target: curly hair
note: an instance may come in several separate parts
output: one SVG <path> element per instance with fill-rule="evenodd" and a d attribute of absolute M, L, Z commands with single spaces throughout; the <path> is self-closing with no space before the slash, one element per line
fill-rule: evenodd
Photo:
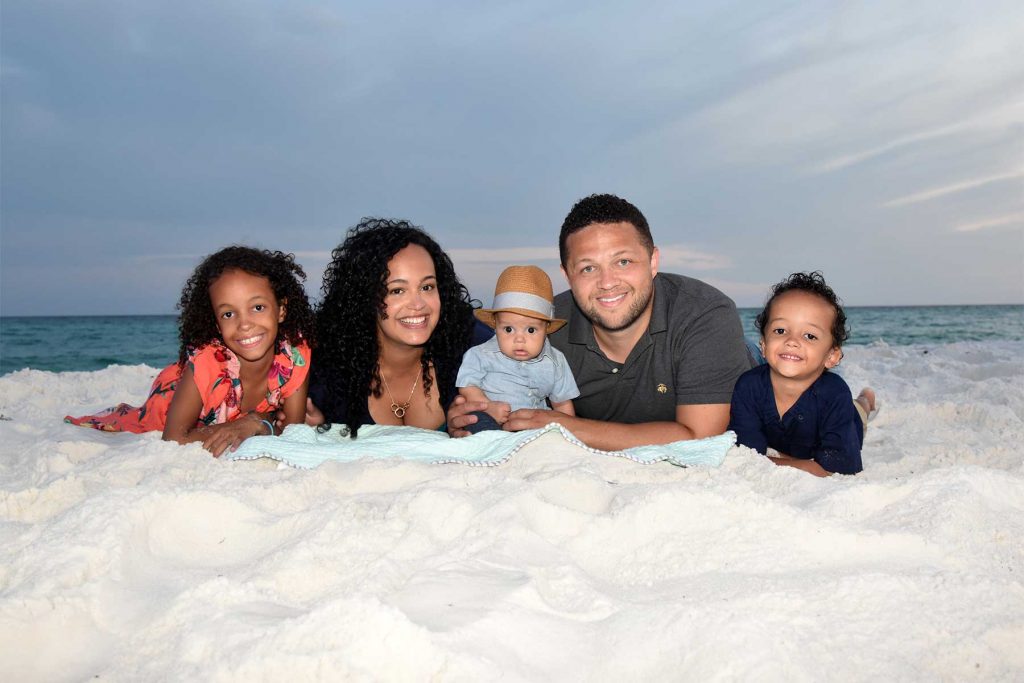
<path fill-rule="evenodd" d="M 832 288 L 827 285 L 820 270 L 806 273 L 802 272 L 793 273 L 784 280 L 774 285 L 767 301 L 762 311 L 755 317 L 754 326 L 763 338 L 769 319 L 771 306 L 775 299 L 786 292 L 795 291 L 801 291 L 818 296 L 834 308 L 835 314 L 831 331 L 833 347 L 840 348 L 848 338 L 847 317 L 838 297 Z"/>
<path fill-rule="evenodd" d="M 564 220 L 559 237 L 559 250 L 561 263 L 564 268 L 568 264 L 567 241 L 569 236 L 582 229 L 596 223 L 615 223 L 624 222 L 632 224 L 636 229 L 642 243 L 648 254 L 653 253 L 654 241 L 647 220 L 639 209 L 628 201 L 611 194 L 593 194 L 578 201 L 572 208 Z"/>
<path fill-rule="evenodd" d="M 183 367 L 190 353 L 196 349 L 221 338 L 209 293 L 210 286 L 226 271 L 238 270 L 267 279 L 278 302 L 287 304 L 285 318 L 278 328 L 278 342 L 283 338 L 293 345 L 302 340 L 313 347 L 315 339 L 315 317 L 302 283 L 306 276 L 301 266 L 294 261 L 294 255 L 277 251 L 261 250 L 234 244 L 205 258 L 186 282 L 177 306 L 181 313 L 179 317 L 179 365 Z"/>
<path fill-rule="evenodd" d="M 433 366 L 443 408 L 455 397 L 455 381 L 464 352 L 471 346 L 474 321 L 473 304 L 467 289 L 459 280 L 450 259 L 433 238 L 420 228 L 402 220 L 366 218 L 349 231 L 343 243 L 332 251 L 332 260 L 324 274 L 321 299 L 316 318 L 319 344 L 312 367 L 311 385 L 319 385 L 323 390 L 321 409 L 329 422 L 345 422 L 352 438 L 356 437 L 359 427 L 369 421 L 367 397 L 382 395 L 379 363 L 378 322 L 384 314 L 389 262 L 397 252 L 412 244 L 421 246 L 428 252 L 434 264 L 441 309 L 437 325 L 423 348 L 421 381 L 428 395 L 432 386 L 429 367 Z"/>

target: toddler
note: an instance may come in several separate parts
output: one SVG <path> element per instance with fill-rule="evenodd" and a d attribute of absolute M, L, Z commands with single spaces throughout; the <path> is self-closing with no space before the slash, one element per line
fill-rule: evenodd
<path fill-rule="evenodd" d="M 547 341 L 547 334 L 561 328 L 567 321 L 554 318 L 553 295 L 550 279 L 544 271 L 535 266 L 510 266 L 501 273 L 496 286 L 492 308 L 474 311 L 477 318 L 495 330 L 495 338 L 467 350 L 456 381 L 460 394 L 472 401 L 488 401 L 490 405 L 486 411 L 473 413 L 479 420 L 466 428 L 471 432 L 500 429 L 512 411 L 524 408 L 546 409 L 549 400 L 552 408 L 568 415 L 574 415 L 572 400 L 580 394 L 565 357 Z"/>
<path fill-rule="evenodd" d="M 306 275 L 291 255 L 232 245 L 204 259 L 187 282 L 178 305 L 180 346 L 178 362 L 160 372 L 143 407 L 121 404 L 95 415 L 65 418 L 65 422 L 107 431 L 145 432 L 162 430 L 164 439 L 185 443 L 200 441 L 215 457 L 253 435 L 274 433 L 275 411 L 282 410 L 281 425 L 304 422 L 313 316 L 303 284 Z"/>
<path fill-rule="evenodd" d="M 796 467 L 820 476 L 836 473 L 854 474 L 862 470 L 861 450 L 868 416 L 874 409 L 874 392 L 866 387 L 855 400 L 842 377 L 827 371 L 839 364 L 843 355 L 841 347 L 847 337 L 846 316 L 835 293 L 825 282 L 820 272 L 793 274 L 775 286 L 764 308 L 754 322 L 760 333 L 759 347 L 767 363 L 742 374 L 733 391 L 729 429 L 737 433 L 738 443 L 766 454 L 769 447 L 779 453 L 771 458 L 776 464 Z"/>

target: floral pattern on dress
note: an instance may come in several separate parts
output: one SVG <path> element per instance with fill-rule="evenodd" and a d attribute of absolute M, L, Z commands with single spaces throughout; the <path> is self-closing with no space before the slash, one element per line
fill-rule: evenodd
<path fill-rule="evenodd" d="M 219 340 L 191 352 L 186 360 L 204 402 L 196 425 L 222 424 L 242 417 L 242 391 L 239 359 Z M 166 415 L 181 375 L 180 366 L 174 364 L 164 369 L 157 377 L 143 406 L 136 407 L 123 403 L 95 414 L 82 417 L 65 416 L 65 422 L 106 431 L 124 431 L 138 433 L 163 430 L 166 423 Z M 310 353 L 308 345 L 302 342 L 295 347 L 283 340 L 279 343 L 268 373 L 266 393 L 253 412 L 269 412 L 280 407 L 285 399 L 301 386 L 308 374 Z"/>

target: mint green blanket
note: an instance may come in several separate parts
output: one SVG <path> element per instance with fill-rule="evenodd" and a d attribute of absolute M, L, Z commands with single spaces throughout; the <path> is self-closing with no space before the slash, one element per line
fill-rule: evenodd
<path fill-rule="evenodd" d="M 280 437 L 250 437 L 234 452 L 223 454 L 222 459 L 252 459 L 268 457 L 299 468 L 313 468 L 327 461 L 349 462 L 364 458 L 396 458 L 429 463 L 460 463 L 477 466 L 493 466 L 505 462 L 526 445 L 547 432 L 557 432 L 568 442 L 598 455 L 622 457 L 643 464 L 665 461 L 680 466 L 717 466 L 721 464 L 727 451 L 735 444 L 735 434 L 731 432 L 695 441 L 681 441 L 663 445 L 635 447 L 619 451 L 603 451 L 587 447 L 565 428 L 553 422 L 541 429 L 518 432 L 489 431 L 454 440 L 442 432 L 399 426 L 363 425 L 355 440 L 342 435 L 343 431 L 337 424 L 325 433 L 318 433 L 315 428 L 304 425 L 290 425 Z"/>

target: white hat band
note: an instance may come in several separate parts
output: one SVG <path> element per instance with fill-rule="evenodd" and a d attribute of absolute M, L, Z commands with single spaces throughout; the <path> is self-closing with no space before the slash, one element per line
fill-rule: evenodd
<path fill-rule="evenodd" d="M 546 299 L 542 297 L 527 293 L 521 292 L 505 292 L 495 296 L 492 308 L 494 310 L 516 308 L 528 310 L 536 312 L 547 318 L 553 318 L 554 314 L 554 305 Z"/>

